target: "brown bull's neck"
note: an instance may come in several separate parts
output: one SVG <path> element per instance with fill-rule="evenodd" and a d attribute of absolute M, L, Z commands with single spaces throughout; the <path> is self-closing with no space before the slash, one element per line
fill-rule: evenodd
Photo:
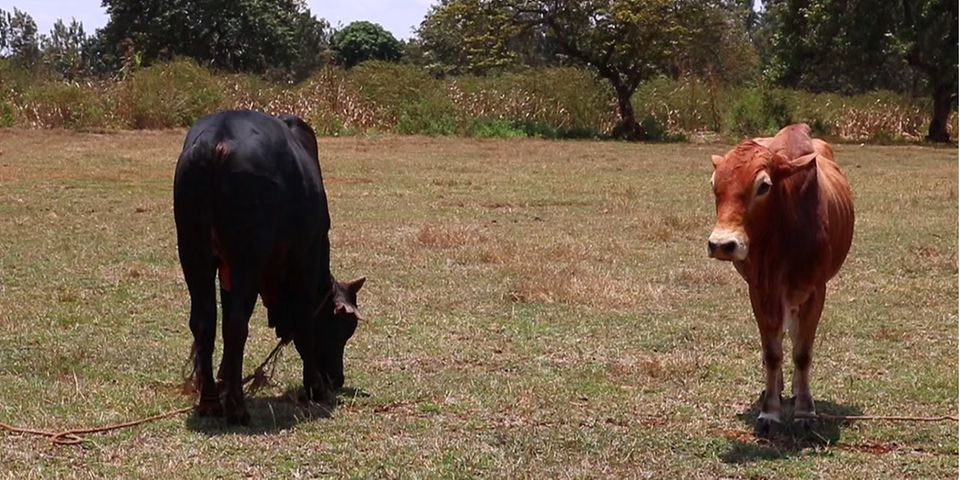
<path fill-rule="evenodd" d="M 767 204 L 753 214 L 746 225 L 750 245 L 747 259 L 736 266 L 755 287 L 773 294 L 775 290 L 786 288 L 805 282 L 814 277 L 819 264 L 819 257 L 826 246 L 826 239 L 822 221 L 816 168 L 786 178 L 774 187 Z"/>

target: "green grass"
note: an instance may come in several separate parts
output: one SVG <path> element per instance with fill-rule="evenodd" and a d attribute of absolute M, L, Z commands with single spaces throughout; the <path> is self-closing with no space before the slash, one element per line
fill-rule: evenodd
<path fill-rule="evenodd" d="M 299 360 L 293 349 L 283 352 L 274 385 L 247 399 L 254 419 L 247 429 L 187 415 L 89 438 L 82 447 L 53 447 L 45 439 L 0 433 L 0 475 L 16 478 L 85 477 L 277 477 L 578 478 L 683 477 L 788 478 L 956 478 L 957 424 L 825 424 L 818 431 L 828 445 L 792 439 L 761 443 L 751 437 L 752 404 L 763 385 L 758 341 L 743 283 L 730 265 L 706 259 L 703 243 L 713 223 L 709 155 L 726 151 L 730 145 L 642 145 L 591 141 L 487 140 L 411 137 L 321 139 L 320 148 L 332 216 L 333 268 L 340 278 L 369 277 L 359 299 L 366 319 L 347 348 L 347 389 L 332 416 L 285 400 L 299 385 Z M 184 132 L 89 134 L 56 131 L 0 130 L 0 422 L 57 430 L 126 420 L 189 404 L 177 390 L 192 338 L 187 327 L 188 298 L 176 258 L 171 202 L 172 172 Z M 957 411 L 957 165 L 955 149 L 838 145 L 835 149 L 856 193 L 857 231 L 848 263 L 830 286 L 814 362 L 812 391 L 822 412 L 885 415 L 941 415 Z M 245 364 L 249 372 L 274 345 L 261 307 L 253 317 Z"/>

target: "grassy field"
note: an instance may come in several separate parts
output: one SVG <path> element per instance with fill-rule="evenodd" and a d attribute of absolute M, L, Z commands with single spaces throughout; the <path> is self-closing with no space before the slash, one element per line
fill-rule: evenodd
<path fill-rule="evenodd" d="M 824 424 L 816 431 L 823 440 L 756 441 L 751 435 L 755 399 L 762 387 L 759 341 L 743 282 L 729 264 L 707 260 L 704 243 L 713 223 L 709 154 L 725 152 L 727 145 L 640 145 L 608 142 L 486 141 L 408 137 L 321 139 L 320 148 L 331 210 L 334 272 L 342 279 L 368 276 L 360 300 L 366 319 L 347 349 L 347 386 L 333 415 L 291 402 L 299 382 L 299 360 L 292 347 L 281 357 L 273 385 L 247 400 L 254 419 L 248 429 L 185 415 L 118 432 L 92 436 L 80 447 L 54 447 L 46 439 L 0 433 L 0 474 L 5 477 L 299 478 L 320 476 L 402 478 L 720 478 L 957 478 L 957 425 L 953 422 Z M 191 338 L 187 325 L 188 299 L 177 262 L 171 203 L 172 174 L 183 131 L 95 134 L 0 129 L 0 422 L 54 429 L 122 421 L 190 404 L 178 389 Z M 830 287 L 815 354 L 812 385 L 821 414 L 940 415 L 957 411 L 957 150 L 841 145 L 835 149 L 856 193 L 857 229 L 850 258 Z M 276 341 L 258 305 L 245 360 L 249 372 Z"/>

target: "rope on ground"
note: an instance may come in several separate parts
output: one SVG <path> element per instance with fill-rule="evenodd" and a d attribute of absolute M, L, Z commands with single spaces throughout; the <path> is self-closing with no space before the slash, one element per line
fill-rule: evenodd
<path fill-rule="evenodd" d="M 48 437 L 54 445 L 77 445 L 84 441 L 83 435 L 94 433 L 100 433 L 127 428 L 162 419 L 189 412 L 193 410 L 194 406 L 188 406 L 135 420 L 96 427 L 71 429 L 58 432 L 21 427 L 0 422 L 0 430 L 16 433 Z M 276 357 L 282 347 L 288 343 L 290 339 L 282 339 L 263 362 L 255 369 L 254 373 L 249 375 L 242 380 L 242 385 L 252 382 L 249 392 L 255 391 L 267 384 L 275 368 Z M 270 369 L 269 376 L 266 371 L 269 364 Z"/>
<path fill-rule="evenodd" d="M 958 417 L 949 415 L 924 417 L 925 416 L 894 416 L 872 415 L 842 415 L 820 414 L 806 414 L 796 413 L 795 418 L 807 418 L 824 420 L 843 421 L 890 421 L 913 422 L 923 422 L 958 421 Z"/>
<path fill-rule="evenodd" d="M 289 343 L 291 339 L 281 339 L 278 343 L 261 364 L 255 369 L 253 373 L 243 378 L 241 384 L 244 385 L 250 383 L 247 393 L 251 394 L 257 391 L 264 386 L 268 385 L 276 369 L 276 363 L 279 357 L 278 355 L 282 347 Z"/>

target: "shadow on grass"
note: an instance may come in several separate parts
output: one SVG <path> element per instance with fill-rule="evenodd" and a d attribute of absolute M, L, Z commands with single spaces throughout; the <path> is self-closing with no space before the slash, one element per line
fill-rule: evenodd
<path fill-rule="evenodd" d="M 755 422 L 760 410 L 760 400 L 756 401 L 747 410 L 737 414 L 737 418 L 749 427 L 750 431 L 730 432 L 726 437 L 730 443 L 729 450 L 719 456 L 724 463 L 742 464 L 760 460 L 770 460 L 785 459 L 799 454 L 804 451 L 823 452 L 829 446 L 837 443 L 841 436 L 842 429 L 849 425 L 849 421 L 834 421 L 818 420 L 812 431 L 804 431 L 795 427 L 793 421 L 793 400 L 789 399 L 784 401 L 782 431 L 774 438 L 757 438 L 752 432 Z M 816 409 L 819 414 L 840 415 L 863 415 L 862 409 L 854 405 L 844 405 L 825 400 L 816 400 Z"/>
<path fill-rule="evenodd" d="M 302 388 L 291 388 L 279 396 L 246 396 L 246 406 L 251 418 L 248 426 L 229 425 L 223 417 L 203 417 L 194 412 L 186 419 L 186 425 L 189 430 L 210 435 L 219 435 L 235 433 L 253 435 L 271 434 L 291 428 L 299 423 L 328 418 L 332 415 L 337 405 L 326 405 L 301 400 L 303 393 Z M 337 400 L 338 404 L 350 398 L 371 396 L 366 392 L 356 387 L 345 387 L 338 392 Z"/>

